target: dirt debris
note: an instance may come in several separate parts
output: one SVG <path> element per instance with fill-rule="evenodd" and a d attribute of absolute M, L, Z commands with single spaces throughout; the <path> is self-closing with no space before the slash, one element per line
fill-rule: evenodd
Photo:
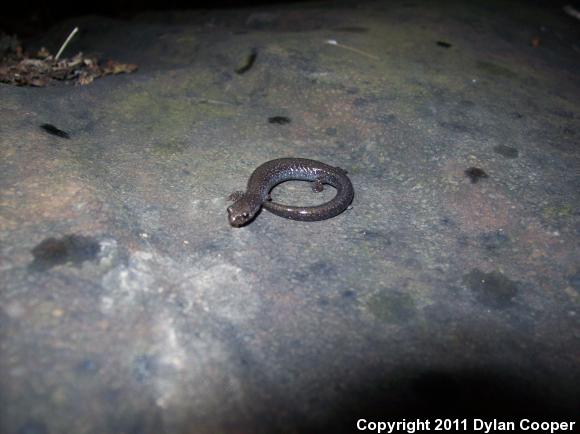
<path fill-rule="evenodd" d="M 0 82 L 20 86 L 44 87 L 56 81 L 72 82 L 76 85 L 86 85 L 101 77 L 112 74 L 131 73 L 138 69 L 137 65 L 121 63 L 110 60 L 101 63 L 97 58 L 85 56 L 80 52 L 73 57 L 56 59 L 44 46 L 37 52 L 32 54 L 25 51 L 17 37 L 1 34 L 0 39 L 0 53 L 2 57 L 0 61 Z"/>

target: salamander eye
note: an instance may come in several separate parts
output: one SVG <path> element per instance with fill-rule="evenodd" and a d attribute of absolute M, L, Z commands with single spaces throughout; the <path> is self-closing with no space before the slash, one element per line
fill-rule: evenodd
<path fill-rule="evenodd" d="M 242 217 L 244 218 L 248 218 L 249 216 L 250 215 L 246 212 L 244 212 L 243 214 L 242 212 Z"/>

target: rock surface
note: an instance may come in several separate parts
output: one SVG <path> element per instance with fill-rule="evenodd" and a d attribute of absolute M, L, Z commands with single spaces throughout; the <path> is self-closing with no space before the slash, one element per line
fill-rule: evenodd
<path fill-rule="evenodd" d="M 359 417 L 442 416 L 448 412 L 491 417 L 518 412 L 570 413 L 578 408 L 579 360 L 580 103 L 578 23 L 557 9 L 545 9 L 534 3 L 399 2 L 344 3 L 331 9 L 316 5 L 233 11 L 150 13 L 125 21 L 89 16 L 61 24 L 36 44 L 53 45 L 77 25 L 83 30 L 69 48 L 139 65 L 137 73 L 104 78 L 82 87 L 61 85 L 40 89 L 0 85 L 0 208 L 0 428 L 3 433 L 299 433 L 328 430 L 352 432 Z M 333 219 L 315 223 L 292 222 L 264 212 L 248 227 L 233 230 L 227 222 L 225 197 L 244 186 L 253 169 L 267 160 L 286 156 L 312 158 L 347 169 L 357 192 L 352 209 Z M 280 185 L 272 195 L 280 202 L 314 204 L 330 198 L 332 189 L 315 196 L 304 182 Z M 46 123 L 68 133 L 69 139 L 49 134 L 39 126 Z M 474 182 L 464 171 L 474 167 L 486 173 Z"/>

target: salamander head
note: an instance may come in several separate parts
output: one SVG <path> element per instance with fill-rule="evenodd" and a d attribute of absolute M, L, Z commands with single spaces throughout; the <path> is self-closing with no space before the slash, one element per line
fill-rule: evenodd
<path fill-rule="evenodd" d="M 261 202 L 258 196 L 246 194 L 235 202 L 229 207 L 227 209 L 229 222 L 231 226 L 240 227 L 251 221 L 257 214 L 261 206 Z"/>

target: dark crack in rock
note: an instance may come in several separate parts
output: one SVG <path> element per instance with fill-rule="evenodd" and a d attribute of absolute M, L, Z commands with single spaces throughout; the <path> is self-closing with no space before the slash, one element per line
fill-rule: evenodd
<path fill-rule="evenodd" d="M 289 124 L 291 121 L 291 119 L 287 117 L 283 116 L 274 116 L 269 118 L 268 117 L 268 122 L 272 124 L 276 124 L 281 125 Z"/>
<path fill-rule="evenodd" d="M 51 124 L 42 124 L 40 127 L 45 131 L 50 134 L 58 137 L 66 139 L 70 139 L 70 135 L 67 132 L 60 129 Z"/>
<path fill-rule="evenodd" d="M 475 184 L 475 183 L 479 182 L 480 179 L 488 178 L 489 176 L 483 169 L 475 167 L 471 167 L 467 169 L 466 169 L 464 173 L 470 179 L 471 183 Z"/>

